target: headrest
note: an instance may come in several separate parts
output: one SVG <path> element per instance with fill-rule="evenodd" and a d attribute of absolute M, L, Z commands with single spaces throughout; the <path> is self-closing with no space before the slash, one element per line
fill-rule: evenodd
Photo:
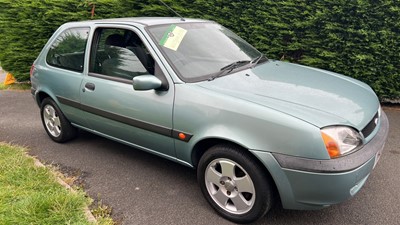
<path fill-rule="evenodd" d="M 108 45 L 120 47 L 125 47 L 125 42 L 123 36 L 122 36 L 118 34 L 111 34 L 113 35 L 109 35 L 106 40 L 105 44 Z"/>

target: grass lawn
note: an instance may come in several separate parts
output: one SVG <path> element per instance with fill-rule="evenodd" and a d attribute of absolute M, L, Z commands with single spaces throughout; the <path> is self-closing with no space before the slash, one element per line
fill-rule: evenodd
<path fill-rule="evenodd" d="M 29 90 L 31 86 L 30 83 L 16 83 L 9 85 L 4 85 L 4 83 L 0 81 L 0 90 Z"/>
<path fill-rule="evenodd" d="M 24 148 L 13 146 L 0 142 L 0 224 L 52 224 L 90 224 L 87 219 L 84 213 L 84 207 L 88 205 L 90 201 L 82 191 L 72 192 L 68 190 L 57 182 L 56 177 L 52 171 L 48 168 L 35 166 L 32 158 L 26 155 Z"/>

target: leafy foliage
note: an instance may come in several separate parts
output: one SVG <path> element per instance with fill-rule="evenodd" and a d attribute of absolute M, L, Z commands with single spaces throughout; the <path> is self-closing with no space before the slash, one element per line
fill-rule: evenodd
<path fill-rule="evenodd" d="M 0 59 L 3 69 L 12 73 L 19 80 L 25 80 L 29 79 L 29 70 L 31 65 L 45 44 L 52 34 L 59 26 L 67 21 L 80 20 L 85 19 L 86 10 L 78 8 L 78 4 L 73 0 L 42 0 L 38 1 L 34 0 L 0 0 Z"/>
<path fill-rule="evenodd" d="M 233 0 L 228 2 L 221 0 L 163 0 L 170 6 L 185 17 L 209 19 L 219 22 L 232 30 L 270 57 L 322 68 L 344 74 L 361 80 L 371 85 L 381 98 L 400 98 L 400 69 L 397 64 L 400 60 L 400 43 L 397 37 L 400 32 L 400 6 L 396 0 L 327 0 L 323 1 L 301 0 L 259 0 L 251 1 Z M 5 70 L 12 72 L 20 80 L 28 79 L 29 67 L 47 40 L 60 24 L 69 21 L 90 19 L 93 5 L 95 5 L 94 19 L 103 18 L 145 16 L 176 16 L 157 0 L 99 0 L 95 1 L 63 0 L 42 0 L 38 1 L 22 0 L 0 0 L 0 60 Z"/>

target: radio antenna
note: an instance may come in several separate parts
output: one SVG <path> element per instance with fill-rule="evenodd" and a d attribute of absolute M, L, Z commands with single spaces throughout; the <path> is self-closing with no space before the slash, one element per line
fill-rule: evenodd
<path fill-rule="evenodd" d="M 174 10 L 161 0 L 158 0 L 171 11 L 179 17 L 180 17 L 181 21 L 185 21 L 185 19 L 178 13 Z"/>

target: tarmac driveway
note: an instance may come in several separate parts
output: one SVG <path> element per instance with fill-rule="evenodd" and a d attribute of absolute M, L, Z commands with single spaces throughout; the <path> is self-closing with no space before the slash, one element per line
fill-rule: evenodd
<path fill-rule="evenodd" d="M 83 184 L 86 190 L 92 198 L 101 198 L 105 204 L 112 207 L 117 219 L 121 219 L 123 224 L 231 224 L 214 213 L 211 208 L 203 198 L 197 184 L 195 172 L 191 169 L 149 154 L 85 132 L 81 132 L 79 137 L 65 144 L 54 143 L 47 135 L 41 124 L 38 107 L 34 103 L 29 91 L 0 91 L 0 141 L 9 142 L 28 147 L 30 154 L 35 156 L 43 162 L 61 165 L 71 173 L 83 175 Z M 317 211 L 296 211 L 284 210 L 279 206 L 275 208 L 258 224 L 399 224 L 400 192 L 400 137 L 400 109 L 386 109 L 391 127 L 387 144 L 380 161 L 362 190 L 352 199 L 341 204 Z"/>

